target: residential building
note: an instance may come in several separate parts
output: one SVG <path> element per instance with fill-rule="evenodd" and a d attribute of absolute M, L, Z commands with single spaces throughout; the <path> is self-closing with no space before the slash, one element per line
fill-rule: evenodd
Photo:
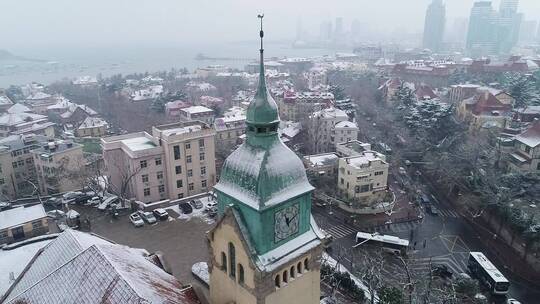
<path fill-rule="evenodd" d="M 449 102 L 453 104 L 458 104 L 456 103 L 460 102 L 465 99 L 472 97 L 476 94 L 478 89 L 482 86 L 474 84 L 473 84 L 461 84 L 457 85 L 454 85 L 450 86 L 449 95 Z"/>
<path fill-rule="evenodd" d="M 39 114 L 46 115 L 47 111 L 47 107 L 55 104 L 64 97 L 58 96 L 54 96 L 40 91 L 36 91 L 38 92 L 33 93 L 27 97 L 21 102 L 25 105 L 30 108 L 33 113 Z"/>
<path fill-rule="evenodd" d="M 209 191 L 216 181 L 215 160 L 215 131 L 203 122 L 193 121 L 191 122 L 182 122 L 152 127 L 152 135 L 145 132 L 141 132 L 102 138 L 103 157 L 113 189 L 116 193 L 125 198 L 132 198 L 145 203 L 168 199 L 175 199 L 185 197 Z"/>
<path fill-rule="evenodd" d="M 514 137 L 513 148 L 508 157 L 508 167 L 510 171 L 527 173 L 529 172 L 540 173 L 540 120 L 535 120 L 527 130 L 520 134 Z"/>
<path fill-rule="evenodd" d="M 24 134 L 38 134 L 47 136 L 53 138 L 55 134 L 54 129 L 54 123 L 49 121 L 46 116 L 38 114 L 24 112 L 22 113 L 7 113 L 0 116 L 0 137 L 5 137 L 11 134 L 21 135 Z"/>
<path fill-rule="evenodd" d="M 47 107 L 47 113 L 51 120 L 61 124 L 69 124 L 76 125 L 80 124 L 88 117 L 93 117 L 99 115 L 96 111 L 89 107 L 85 105 L 81 105 L 73 103 L 66 99 L 63 100 L 51 106 Z"/>
<path fill-rule="evenodd" d="M 313 113 L 310 117 L 308 131 L 310 141 L 312 145 L 312 150 L 316 153 L 330 152 L 335 150 L 335 145 L 343 140 L 344 141 L 357 139 L 358 133 L 358 128 L 354 122 L 348 122 L 349 117 L 344 111 L 331 107 Z"/>
<path fill-rule="evenodd" d="M 38 186 L 38 180 L 35 168 L 33 154 L 31 154 L 31 150 L 39 146 L 40 142 L 45 142 L 49 139 L 41 136 L 27 135 L 13 135 L 0 139 L 0 190 L 2 195 L 12 199 L 30 194 L 35 191 L 34 185 Z"/>
<path fill-rule="evenodd" d="M 304 164 L 309 175 L 318 176 L 325 176 L 336 177 L 337 175 L 338 164 L 339 156 L 335 153 L 327 153 L 311 155 L 304 156 L 302 160 L 303 160 Z"/>
<path fill-rule="evenodd" d="M 356 155 L 361 155 L 363 152 L 372 151 L 370 143 L 364 143 L 360 141 L 356 140 L 351 141 L 338 143 L 336 146 L 336 154 L 340 157 L 348 157 Z M 381 159 L 386 160 L 386 155 L 380 154 L 378 155 Z"/>
<path fill-rule="evenodd" d="M 423 39 L 423 47 L 429 49 L 434 52 L 438 52 L 442 50 L 443 37 L 445 30 L 446 14 L 446 10 L 445 6 L 441 0 L 433 0 L 429 6 L 428 6 L 425 18 L 424 30 Z"/>
<path fill-rule="evenodd" d="M 234 107 L 225 113 L 223 117 L 216 118 L 214 122 L 214 127 L 216 131 L 216 145 L 217 149 L 229 149 L 239 144 L 241 140 L 241 136 L 245 133 L 245 122 L 246 118 L 244 109 L 239 107 Z"/>
<path fill-rule="evenodd" d="M 77 128 L 75 134 L 79 137 L 101 137 L 107 134 L 108 124 L 104 119 L 98 117 L 94 117 L 88 116 Z"/>
<path fill-rule="evenodd" d="M 83 304 L 104 303 L 128 304 L 133 303 L 156 303 L 201 304 L 192 287 L 184 285 L 171 275 L 166 262 L 161 254 L 151 254 L 147 250 L 120 245 L 96 235 L 67 229 L 36 253 L 0 300 L 5 304 L 25 303 L 30 304 L 53 303 L 79 303 Z"/>
<path fill-rule="evenodd" d="M 339 159 L 338 170 L 338 190 L 342 198 L 348 202 L 353 209 L 364 208 L 381 201 L 385 196 L 387 188 L 388 170 L 389 166 L 380 153 L 373 151 L 366 151 L 357 154 Z"/>
<path fill-rule="evenodd" d="M 39 236 L 48 233 L 49 231 L 48 217 L 42 204 L 38 204 L 30 206 L 22 206 L 4 210 L 0 210 L 0 246 L 7 243 L 18 242 L 28 238 Z"/>
<path fill-rule="evenodd" d="M 186 108 L 192 106 L 192 104 L 188 102 L 180 100 L 176 100 L 176 101 L 169 102 L 165 104 L 165 112 L 168 117 L 178 117 L 180 114 L 180 110 L 184 108 Z"/>
<path fill-rule="evenodd" d="M 133 102 L 136 102 L 149 100 L 153 100 L 159 97 L 163 94 L 163 86 L 161 85 L 153 85 L 146 87 L 147 88 L 137 90 L 131 93 L 130 97 Z"/>
<path fill-rule="evenodd" d="M 283 93 L 283 97 L 278 99 L 278 101 L 280 116 L 285 119 L 295 121 L 301 121 L 307 118 L 312 113 L 326 107 L 330 106 L 334 99 L 334 95 L 330 92 L 296 92 L 288 91 Z"/>
<path fill-rule="evenodd" d="M 179 110 L 179 118 L 184 121 L 202 121 L 210 125 L 212 125 L 214 121 L 215 116 L 213 110 L 208 108 L 204 106 L 191 106 L 189 107 L 183 108 Z"/>
<path fill-rule="evenodd" d="M 85 167 L 85 160 L 83 154 L 82 145 L 68 141 L 56 140 L 43 143 L 31 151 L 34 157 L 34 161 L 42 194 L 49 194 L 61 193 L 69 191 L 79 190 L 84 186 L 85 178 L 84 174 L 81 174 Z"/>
<path fill-rule="evenodd" d="M 219 220 L 207 234 L 210 256 L 208 264 L 210 276 L 210 304 L 236 303 L 240 304 L 277 303 L 311 304 L 320 302 L 320 279 L 321 257 L 327 238 L 317 226 L 311 215 L 311 196 L 314 188 L 309 184 L 302 161 L 280 141 L 277 130 L 279 122 L 278 106 L 267 90 L 263 62 L 263 52 L 261 49 L 259 81 L 257 93 L 247 110 L 246 121 L 246 141 L 227 158 L 222 169 L 219 182 L 214 188 L 217 196 Z"/>
<path fill-rule="evenodd" d="M 2 91 L 0 91 L 0 113 L 5 112 L 11 107 L 13 106 L 13 102 L 11 100 L 8 96 L 4 95 Z"/>
<path fill-rule="evenodd" d="M 471 129 L 475 129 L 496 127 L 501 129 L 505 127 L 507 120 L 511 118 L 512 114 L 512 110 L 513 98 L 503 91 L 491 88 L 480 87 L 475 95 L 460 102 L 457 108 L 457 115 L 459 119 L 469 124 Z"/>
<path fill-rule="evenodd" d="M 334 105 L 337 109 L 343 110 L 349 117 L 352 121 L 355 118 L 356 114 L 356 106 L 350 98 L 346 98 L 348 99 L 339 100 L 335 100 Z"/>

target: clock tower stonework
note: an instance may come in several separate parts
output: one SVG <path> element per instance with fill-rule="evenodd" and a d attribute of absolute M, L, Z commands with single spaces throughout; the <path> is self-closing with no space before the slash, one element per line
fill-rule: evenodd
<path fill-rule="evenodd" d="M 311 215 L 311 195 L 314 188 L 309 184 L 303 164 L 296 154 L 283 144 L 278 135 L 279 118 L 277 105 L 267 90 L 264 70 L 262 16 L 261 21 L 261 39 L 259 85 L 255 96 L 247 109 L 246 126 L 246 141 L 226 159 L 221 172 L 220 180 L 215 187 L 218 203 L 219 218 L 216 224 L 207 234 L 210 254 L 209 268 L 210 276 L 210 303 L 215 304 L 276 304 L 280 303 L 313 304 L 320 302 L 320 267 L 322 251 L 327 239 L 317 226 Z"/>

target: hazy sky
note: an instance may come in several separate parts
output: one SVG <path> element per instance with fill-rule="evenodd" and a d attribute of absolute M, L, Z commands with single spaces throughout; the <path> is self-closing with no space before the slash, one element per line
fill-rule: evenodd
<path fill-rule="evenodd" d="M 200 43 L 212 40 L 218 42 L 256 39 L 258 32 L 256 14 L 262 10 L 265 14 L 266 31 L 268 39 L 283 39 L 295 37 L 297 18 L 301 17 L 303 28 L 317 35 L 319 28 L 319 23 L 324 20 L 331 20 L 339 16 L 344 18 L 345 29 L 349 27 L 351 20 L 358 19 L 369 27 L 391 31 L 398 28 L 412 32 L 421 30 L 427 5 L 431 0 L 273 0 L 265 1 L 243 0 L 44 0 L 0 0 L 0 49 L 6 49 L 26 47 L 74 46 L 155 45 L 174 46 L 186 43 Z M 468 15 L 474 0 L 446 0 L 448 19 Z M 520 0 L 520 11 L 525 13 L 527 19 L 540 20 L 540 0 Z M 499 0 L 494 0 L 494 7 L 498 7 Z"/>

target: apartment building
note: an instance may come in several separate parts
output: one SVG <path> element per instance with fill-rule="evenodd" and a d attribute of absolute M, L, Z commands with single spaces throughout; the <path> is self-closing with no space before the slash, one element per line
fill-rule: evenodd
<path fill-rule="evenodd" d="M 210 125 L 214 122 L 215 115 L 213 110 L 204 106 L 191 106 L 189 107 L 183 108 L 179 110 L 179 116 L 181 120 L 186 121 L 201 121 L 206 123 Z"/>
<path fill-rule="evenodd" d="M 284 92 L 283 97 L 277 99 L 280 117 L 283 119 L 295 121 L 301 121 L 307 118 L 312 112 L 318 111 L 331 105 L 334 100 L 334 95 L 330 92 Z"/>
<path fill-rule="evenodd" d="M 245 134 L 245 122 L 246 118 L 245 114 L 245 110 L 239 107 L 232 107 L 229 111 L 225 113 L 223 117 L 217 118 L 214 122 L 214 127 L 216 131 L 216 141 L 218 148 L 222 148 L 227 149 L 231 148 L 239 144 L 240 139 L 243 134 Z"/>
<path fill-rule="evenodd" d="M 2 195 L 12 199 L 32 193 L 35 190 L 33 184 L 37 185 L 38 181 L 34 164 L 34 158 L 30 151 L 38 146 L 39 141 L 47 141 L 47 137 L 30 135 L 13 135 L 0 139 L 0 191 Z"/>
<path fill-rule="evenodd" d="M 216 180 L 215 161 L 215 130 L 199 120 L 190 122 L 182 122 L 152 127 L 152 134 L 141 132 L 102 138 L 103 157 L 113 190 L 125 198 L 132 198 L 145 203 L 166 199 L 175 199 L 189 196 L 207 191 L 214 185 Z"/>
<path fill-rule="evenodd" d="M 358 135 L 358 128 L 356 123 L 348 121 L 349 117 L 344 111 L 331 107 L 313 113 L 310 117 L 308 130 L 313 152 L 320 153 L 335 151 L 335 144 L 349 140 L 356 140 Z"/>
<path fill-rule="evenodd" d="M 49 232 L 48 218 L 46 213 L 42 204 L 37 204 L 30 206 L 21 206 L 14 208 L 0 211 L 0 245 L 25 240 L 23 239 L 34 237 L 45 234 Z"/>
<path fill-rule="evenodd" d="M 383 198 L 387 188 L 388 171 L 389 165 L 384 159 L 384 155 L 374 151 L 364 151 L 353 156 L 345 157 L 339 159 L 338 168 L 338 190 L 342 198 L 351 203 L 351 207 L 356 208 L 362 208 Z"/>
<path fill-rule="evenodd" d="M 85 179 L 84 173 L 85 161 L 81 144 L 74 143 L 71 141 L 55 140 L 42 143 L 31 151 L 33 155 L 35 167 L 36 169 L 40 187 L 43 194 L 49 194 L 62 193 L 81 189 L 84 185 Z"/>
<path fill-rule="evenodd" d="M 457 114 L 458 118 L 468 124 L 471 129 L 476 129 L 493 127 L 504 128 L 508 120 L 512 114 L 512 110 L 513 98 L 505 92 L 491 88 L 482 87 L 478 89 L 475 95 L 460 102 L 457 108 Z"/>

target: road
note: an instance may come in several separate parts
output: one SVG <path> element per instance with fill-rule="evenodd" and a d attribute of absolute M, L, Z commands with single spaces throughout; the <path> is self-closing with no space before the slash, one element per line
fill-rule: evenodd
<path fill-rule="evenodd" d="M 407 261 L 413 271 L 418 274 L 429 273 L 430 263 L 446 265 L 454 274 L 467 272 L 467 263 L 469 251 L 480 251 L 486 253 L 490 251 L 479 241 L 480 235 L 462 216 L 447 203 L 432 195 L 432 202 L 439 210 L 439 215 L 432 215 L 424 212 L 423 220 L 419 222 L 409 222 L 392 224 L 366 229 L 361 219 L 357 220 L 356 226 L 345 222 L 340 211 L 314 205 L 313 212 L 314 217 L 319 226 L 334 238 L 332 248 L 351 248 L 355 243 L 355 234 L 359 229 L 391 235 L 410 240 L 411 250 L 408 255 Z M 525 303 L 535 303 L 540 296 L 540 292 L 521 282 L 505 270 L 505 265 L 496 265 L 511 282 L 509 298 L 515 298 Z M 427 186 L 422 186 L 423 191 L 430 193 Z M 392 273 L 388 270 L 387 276 L 392 278 Z"/>

